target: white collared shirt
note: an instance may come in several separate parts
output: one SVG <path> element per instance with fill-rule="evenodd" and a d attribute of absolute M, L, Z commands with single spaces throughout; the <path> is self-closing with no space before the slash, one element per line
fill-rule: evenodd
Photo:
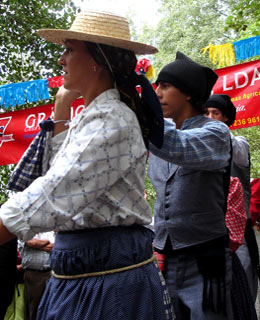
<path fill-rule="evenodd" d="M 101 94 L 71 122 L 65 140 L 61 142 L 64 133 L 53 138 L 50 150 L 51 166 L 45 175 L 37 179 L 24 191 L 16 194 L 5 203 L 0 210 L 0 216 L 7 229 L 24 241 L 31 239 L 36 233 L 54 230 L 74 230 L 84 228 L 96 228 L 100 227 L 137 224 L 148 225 L 151 221 L 151 213 L 150 208 L 144 197 L 144 183 L 147 152 L 143 140 L 139 124 L 135 115 L 124 103 L 120 101 L 119 94 L 115 88 Z"/>

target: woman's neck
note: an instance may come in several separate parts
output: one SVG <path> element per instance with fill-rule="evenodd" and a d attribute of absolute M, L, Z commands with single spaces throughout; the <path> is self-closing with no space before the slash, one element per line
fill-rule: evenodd
<path fill-rule="evenodd" d="M 82 91 L 82 95 L 84 99 L 85 107 L 86 107 L 98 96 L 104 92 L 110 89 L 114 88 L 114 83 L 112 78 L 107 70 L 102 70 L 88 86 L 87 84 L 83 93 Z"/>

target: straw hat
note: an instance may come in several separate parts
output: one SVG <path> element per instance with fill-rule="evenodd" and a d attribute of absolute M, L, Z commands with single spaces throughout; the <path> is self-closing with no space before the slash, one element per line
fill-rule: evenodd
<path fill-rule="evenodd" d="M 102 11 L 88 11 L 83 11 L 77 15 L 70 29 L 69 30 L 53 29 L 42 29 L 38 31 L 39 35 L 48 41 L 59 44 L 64 44 L 64 41 L 68 39 L 79 40 L 93 42 L 117 47 L 133 51 L 137 54 L 152 54 L 158 52 L 156 48 L 152 46 L 137 42 L 131 41 L 130 36 L 129 24 L 126 18 L 116 14 Z"/>

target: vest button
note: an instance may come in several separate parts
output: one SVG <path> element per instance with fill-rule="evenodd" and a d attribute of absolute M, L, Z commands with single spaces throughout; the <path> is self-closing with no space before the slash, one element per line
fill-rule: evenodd
<path fill-rule="evenodd" d="M 166 216 L 165 219 L 167 222 L 169 220 L 169 216 Z"/>
<path fill-rule="evenodd" d="M 169 203 L 166 203 L 165 206 L 165 208 L 169 208 L 170 207 Z"/>
<path fill-rule="evenodd" d="M 165 195 L 168 196 L 170 195 L 170 192 L 168 190 Z"/>

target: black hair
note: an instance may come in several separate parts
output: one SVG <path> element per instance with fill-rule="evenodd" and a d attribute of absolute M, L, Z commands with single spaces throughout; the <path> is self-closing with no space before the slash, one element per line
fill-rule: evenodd
<path fill-rule="evenodd" d="M 193 108 L 201 114 L 204 114 L 205 112 L 204 105 L 204 101 L 201 100 L 203 99 L 197 98 L 191 97 L 191 98 L 190 102 Z"/>
<path fill-rule="evenodd" d="M 144 141 L 147 148 L 148 148 L 149 125 L 148 115 L 149 117 L 149 108 L 141 98 L 138 93 L 136 89 L 136 83 L 133 79 L 134 77 L 137 60 L 136 56 L 134 52 L 126 49 L 120 48 L 102 44 L 98 44 L 90 42 L 86 42 L 86 46 L 88 51 L 95 61 L 99 65 L 103 68 L 109 71 L 113 79 L 120 94 L 120 99 L 129 107 L 134 111 L 136 115 L 140 125 Z M 108 61 L 112 71 L 112 73 L 109 67 L 107 61 Z"/>

